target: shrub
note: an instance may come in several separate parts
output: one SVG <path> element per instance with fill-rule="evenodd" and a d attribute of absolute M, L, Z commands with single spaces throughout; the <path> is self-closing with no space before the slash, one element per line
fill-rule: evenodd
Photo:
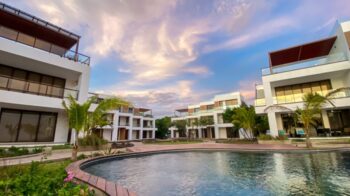
<path fill-rule="evenodd" d="M 84 154 L 79 154 L 81 155 L 78 155 L 77 159 L 80 160 L 87 158 L 87 157 L 89 157 Z"/>
<path fill-rule="evenodd" d="M 35 148 L 32 150 L 30 152 L 28 148 L 20 147 L 22 148 L 20 148 L 13 146 L 11 146 L 11 147 L 7 149 L 5 148 L 1 148 L 0 151 L 0 158 L 3 157 L 11 157 L 25 155 L 38 153 L 42 152 L 42 148 L 41 147 Z"/>
<path fill-rule="evenodd" d="M 63 145 L 56 145 L 52 146 L 52 150 L 67 149 L 71 149 L 72 147 L 73 146 L 69 144 L 65 144 Z"/>
<path fill-rule="evenodd" d="M 260 134 L 258 137 L 259 140 L 273 140 L 274 138 L 270 135 L 264 134 Z"/>
<path fill-rule="evenodd" d="M 20 165 L 0 168 L 0 195 L 66 195 L 64 196 L 73 195 L 91 195 L 94 193 L 88 190 L 87 186 L 83 185 L 77 185 L 70 181 L 68 182 L 63 180 L 67 177 L 64 168 L 71 162 L 67 161 L 61 162 L 45 163 L 33 162 L 32 161 L 31 165 Z"/>
<path fill-rule="evenodd" d="M 275 139 L 278 140 L 288 140 L 288 137 L 285 135 L 278 135 L 280 136 L 276 136 Z"/>
<path fill-rule="evenodd" d="M 98 135 L 93 134 L 89 134 L 89 135 L 84 136 L 86 137 L 80 138 L 78 139 L 79 145 L 84 146 L 98 146 L 103 145 L 108 143 L 108 141 L 97 136 Z"/>
<path fill-rule="evenodd" d="M 248 139 L 247 139 L 231 138 L 229 139 L 222 139 L 216 140 L 216 143 L 221 143 L 236 144 L 256 144 L 257 142 L 256 138 Z"/>

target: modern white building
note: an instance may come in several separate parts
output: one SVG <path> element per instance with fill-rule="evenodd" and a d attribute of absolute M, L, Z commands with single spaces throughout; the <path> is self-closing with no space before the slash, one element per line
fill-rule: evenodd
<path fill-rule="evenodd" d="M 270 64 L 268 68 L 262 70 L 262 85 L 256 85 L 256 92 L 255 109 L 258 114 L 267 114 L 269 122 L 271 134 L 277 136 L 280 129 L 293 137 L 298 135 L 293 131 L 295 127 L 301 127 L 301 125 L 293 121 L 291 113 L 298 108 L 302 108 L 303 103 L 302 99 L 303 95 L 310 92 L 325 95 L 333 90 L 345 87 L 350 87 L 350 64 L 349 60 L 350 32 L 350 22 L 343 22 L 336 25 L 330 36 L 323 39 L 301 44 L 269 53 Z M 315 127 L 312 132 L 311 136 L 341 136 L 350 134 L 350 92 L 347 90 L 332 96 L 335 107 L 330 104 L 325 105 L 320 116 L 320 122 Z M 284 106 L 279 108 L 268 106 Z"/>
<path fill-rule="evenodd" d="M 67 121 L 67 117 L 62 106 L 63 99 L 69 95 L 71 95 L 81 102 L 87 100 L 90 71 L 90 58 L 79 53 L 79 42 L 80 36 L 19 10 L 1 3 L 0 4 L 0 115 L 0 144 L 47 143 L 65 143 L 71 140 Z"/>
<path fill-rule="evenodd" d="M 194 105 L 190 105 L 186 108 L 176 110 L 175 117 L 170 118 L 172 122 L 177 121 L 186 121 L 186 133 L 190 134 L 191 138 L 223 139 L 229 138 L 240 137 L 237 133 L 232 131 L 233 124 L 230 122 L 224 122 L 223 115 L 224 111 L 228 108 L 232 108 L 240 106 L 242 102 L 242 98 L 239 92 L 231 92 L 233 93 L 222 94 L 216 95 L 212 100 L 204 102 Z M 180 133 L 175 126 L 170 128 L 171 133 L 169 137 L 174 138 L 185 137 L 184 135 L 180 135 Z M 210 120 L 210 125 L 203 125 L 199 123 L 201 120 L 206 118 Z"/>
<path fill-rule="evenodd" d="M 120 109 L 108 111 L 107 119 L 110 119 L 111 125 L 106 126 L 101 128 L 94 131 L 95 134 L 109 141 L 115 142 L 116 141 L 123 141 L 134 140 L 132 141 L 147 139 L 154 139 L 156 130 L 155 125 L 155 119 L 152 114 L 152 110 L 144 108 L 128 107 L 121 107 Z M 112 97 L 111 95 L 104 95 L 92 93 L 89 93 L 89 97 L 93 96 L 97 96 L 99 100 Z M 97 107 L 94 103 L 90 109 L 93 110 Z"/>
<path fill-rule="evenodd" d="M 90 96 L 98 96 L 98 101 L 112 96 L 88 93 L 90 74 L 90 57 L 78 53 L 80 36 L 8 5 L 0 3 L 0 122 L 0 146 L 20 145 L 61 144 L 74 142 L 74 130 L 69 129 L 68 125 L 67 116 L 62 105 L 63 100 L 71 94 L 80 103 L 85 102 Z M 107 117 L 111 120 L 111 126 L 107 126 L 95 131 L 100 136 L 110 141 L 151 139 L 155 137 L 155 120 L 152 116 L 151 110 L 142 108 L 122 108 L 118 110 L 110 111 Z M 89 110 L 93 111 L 97 105 L 93 104 Z"/>

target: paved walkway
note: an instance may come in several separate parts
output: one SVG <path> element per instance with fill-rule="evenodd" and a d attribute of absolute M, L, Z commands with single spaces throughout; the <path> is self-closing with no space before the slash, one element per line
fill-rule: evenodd
<path fill-rule="evenodd" d="M 69 159 L 71 156 L 72 155 L 71 150 L 56 150 L 58 151 L 53 150 L 51 154 L 52 155 L 48 155 L 45 157 L 41 152 L 39 155 L 27 156 L 22 158 L 18 158 L 12 157 L 0 159 L 0 166 L 16 165 L 21 164 L 27 164 L 32 162 L 33 161 L 54 161 L 66 159 Z M 78 156 L 81 154 L 90 155 L 96 152 L 102 152 L 100 151 L 86 151 L 84 152 L 80 152 L 79 151 Z"/>
<path fill-rule="evenodd" d="M 196 143 L 194 144 L 179 144 L 169 145 L 143 144 L 136 145 L 132 147 L 127 148 L 128 151 L 135 152 L 144 152 L 155 151 L 170 150 L 191 149 L 231 149 L 236 150 L 253 151 L 280 150 L 284 151 L 295 150 L 300 150 L 305 148 L 296 147 L 295 145 L 282 144 L 280 145 L 260 144 L 232 144 L 210 143 Z"/>

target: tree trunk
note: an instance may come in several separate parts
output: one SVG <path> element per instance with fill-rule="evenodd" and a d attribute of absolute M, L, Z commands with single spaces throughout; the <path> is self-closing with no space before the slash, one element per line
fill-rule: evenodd
<path fill-rule="evenodd" d="M 306 147 L 308 148 L 312 148 L 312 144 L 309 136 L 309 127 L 306 127 Z"/>
<path fill-rule="evenodd" d="M 72 161 L 76 161 L 77 160 L 78 146 L 79 145 L 78 142 L 78 131 L 75 130 L 75 139 L 74 144 L 72 150 L 72 155 L 71 159 Z"/>

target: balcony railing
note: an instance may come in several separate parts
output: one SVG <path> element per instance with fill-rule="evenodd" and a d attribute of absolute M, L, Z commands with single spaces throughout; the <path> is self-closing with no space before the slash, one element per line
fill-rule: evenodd
<path fill-rule="evenodd" d="M 295 97 L 291 95 L 286 98 L 285 96 L 277 97 L 273 97 L 273 104 L 283 104 L 296 103 L 303 102 L 302 100 L 302 96 L 297 96 Z M 350 90 L 346 89 L 345 90 L 332 95 L 330 98 L 331 100 L 334 99 L 350 97 Z M 333 91 L 331 90 L 327 91 L 329 92 Z"/>
<path fill-rule="evenodd" d="M 255 106 L 265 106 L 266 104 L 265 98 L 260 98 L 262 99 L 255 99 Z"/>
<path fill-rule="evenodd" d="M 348 60 L 344 53 L 337 53 L 317 58 L 311 59 L 288 64 L 274 67 L 264 68 L 262 70 L 262 74 L 263 76 L 280 73 L 297 70 L 324 65 L 334 63 L 340 62 Z"/>
<path fill-rule="evenodd" d="M 66 49 L 56 45 L 37 38 L 20 32 L 3 26 L 0 26 L 0 37 L 1 37 L 17 42 L 36 48 L 50 53 L 55 54 L 73 61 L 79 62 L 88 65 L 90 64 L 90 57 L 87 56 L 76 52 L 71 50 L 66 50 Z"/>
<path fill-rule="evenodd" d="M 79 91 L 71 89 L 57 87 L 40 83 L 33 82 L 24 80 L 11 78 L 4 76 L 0 76 L 0 89 L 3 90 L 13 91 L 25 93 L 38 95 L 43 96 L 61 98 L 66 98 L 70 95 L 77 99 Z"/>

